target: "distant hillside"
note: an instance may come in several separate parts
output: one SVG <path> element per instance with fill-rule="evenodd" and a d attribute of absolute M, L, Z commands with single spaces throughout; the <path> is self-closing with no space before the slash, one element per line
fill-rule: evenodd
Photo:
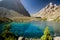
<path fill-rule="evenodd" d="M 4 0 L 0 2 L 0 7 L 3 7 L 7 9 L 16 11 L 25 16 L 30 16 L 26 9 L 24 8 L 20 1 L 21 0 Z"/>
<path fill-rule="evenodd" d="M 23 17 L 23 15 L 18 13 L 18 12 L 11 10 L 5 9 L 7 8 L 0 7 L 0 17 L 12 18 L 13 17 Z"/>
<path fill-rule="evenodd" d="M 40 10 L 40 11 L 33 15 L 33 17 L 38 17 L 45 18 L 49 21 L 53 20 L 57 18 L 60 18 L 60 5 L 56 5 L 56 4 L 51 3 L 49 4 L 45 7 Z"/>

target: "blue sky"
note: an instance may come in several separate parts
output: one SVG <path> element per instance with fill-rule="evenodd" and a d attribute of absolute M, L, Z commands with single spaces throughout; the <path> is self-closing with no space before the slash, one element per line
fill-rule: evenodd
<path fill-rule="evenodd" d="M 37 12 L 44 7 L 51 2 L 52 2 L 58 5 L 59 3 L 60 5 L 60 0 L 21 0 L 22 3 L 26 9 L 30 14 L 33 14 Z"/>

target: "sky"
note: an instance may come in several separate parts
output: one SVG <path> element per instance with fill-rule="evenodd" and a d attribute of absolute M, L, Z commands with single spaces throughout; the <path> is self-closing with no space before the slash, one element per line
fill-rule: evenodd
<path fill-rule="evenodd" d="M 3 0 L 0 0 L 1 1 Z"/>
<path fill-rule="evenodd" d="M 30 14 L 33 14 L 37 12 L 44 7 L 51 2 L 56 4 L 59 5 L 60 4 L 60 0 L 21 0 L 22 3 L 26 9 Z"/>

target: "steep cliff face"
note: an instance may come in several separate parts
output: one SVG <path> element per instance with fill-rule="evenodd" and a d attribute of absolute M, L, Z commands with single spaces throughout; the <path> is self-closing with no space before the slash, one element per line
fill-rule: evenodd
<path fill-rule="evenodd" d="M 0 7 L 2 7 L 7 8 L 7 9 L 16 11 L 25 16 L 30 16 L 26 9 L 24 8 L 20 1 L 21 0 L 4 0 L 0 2 Z"/>
<path fill-rule="evenodd" d="M 38 12 L 32 16 L 35 17 L 47 18 L 47 20 L 51 20 L 56 18 L 59 17 L 60 17 L 60 5 L 56 5 L 56 4 L 51 3 L 49 4 Z"/>

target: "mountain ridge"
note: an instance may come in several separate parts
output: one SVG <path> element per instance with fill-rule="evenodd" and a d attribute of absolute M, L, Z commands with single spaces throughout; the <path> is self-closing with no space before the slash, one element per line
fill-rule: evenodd
<path fill-rule="evenodd" d="M 2 0 L 0 3 L 0 7 L 3 7 L 7 9 L 16 11 L 21 14 L 25 16 L 30 16 L 30 15 L 27 10 L 26 10 L 22 4 L 19 0 Z"/>
<path fill-rule="evenodd" d="M 23 17 L 23 15 L 18 13 L 19 12 L 13 11 L 15 10 L 11 10 L 1 7 L 0 8 L 0 17 L 12 18 L 13 17 Z"/>
<path fill-rule="evenodd" d="M 36 17 L 47 18 L 47 20 L 52 20 L 58 17 L 60 17 L 60 5 L 56 5 L 56 4 L 51 3 L 49 4 L 45 7 L 40 10 L 40 11 L 33 15 L 33 17 Z"/>

